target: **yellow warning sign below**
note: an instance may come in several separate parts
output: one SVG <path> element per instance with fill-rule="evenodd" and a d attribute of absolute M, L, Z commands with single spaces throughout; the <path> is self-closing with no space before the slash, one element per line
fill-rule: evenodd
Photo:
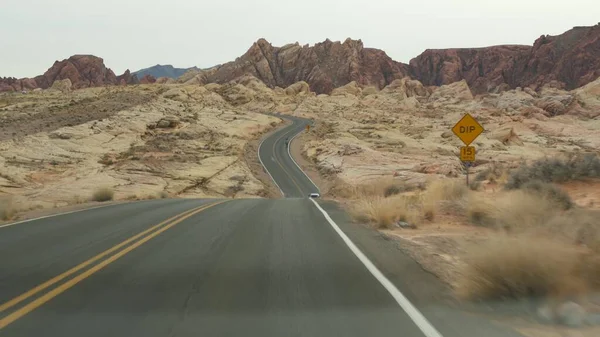
<path fill-rule="evenodd" d="M 471 146 L 464 146 L 460 148 L 460 160 L 464 162 L 471 162 L 475 161 L 475 156 L 476 152 L 475 147 Z"/>
<path fill-rule="evenodd" d="M 463 143 L 468 146 L 485 130 L 471 115 L 467 113 L 463 117 L 452 129 L 453 133 L 460 138 Z"/>

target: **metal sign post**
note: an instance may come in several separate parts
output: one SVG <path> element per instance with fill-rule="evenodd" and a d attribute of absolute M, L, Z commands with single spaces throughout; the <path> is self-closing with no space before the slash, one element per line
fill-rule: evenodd
<path fill-rule="evenodd" d="M 467 113 L 463 117 L 452 129 L 453 133 L 467 146 L 460 147 L 460 160 L 465 165 L 466 173 L 466 184 L 469 185 L 469 168 L 475 160 L 475 156 L 476 152 L 475 147 L 469 145 L 485 130 L 471 115 Z"/>

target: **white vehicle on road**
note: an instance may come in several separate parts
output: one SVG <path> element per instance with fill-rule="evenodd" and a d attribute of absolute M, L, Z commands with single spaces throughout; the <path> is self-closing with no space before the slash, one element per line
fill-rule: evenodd
<path fill-rule="evenodd" d="M 310 193 L 309 196 L 309 198 L 319 198 L 320 196 L 320 194 L 318 193 Z"/>

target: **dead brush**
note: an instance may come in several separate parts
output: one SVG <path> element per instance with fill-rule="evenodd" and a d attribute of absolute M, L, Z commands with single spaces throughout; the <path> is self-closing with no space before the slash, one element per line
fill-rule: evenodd
<path fill-rule="evenodd" d="M 4 198 L 0 198 L 0 220 L 5 221 L 11 220 L 14 216 L 16 213 L 16 209 L 13 202 L 12 198 L 8 197 L 2 197 Z"/>
<path fill-rule="evenodd" d="M 524 236 L 519 237 L 497 236 L 483 243 L 467 248 L 464 258 L 464 263 L 455 287 L 456 292 L 459 297 L 469 299 L 501 299 L 529 297 L 562 296 L 578 294 L 586 291 L 588 286 L 587 278 L 581 264 L 582 252 L 574 248 L 554 241 Z"/>
<path fill-rule="evenodd" d="M 407 222 L 415 227 L 419 222 L 418 201 L 410 197 L 399 195 L 387 198 L 379 196 L 371 197 L 365 197 L 355 201 L 349 206 L 349 212 L 356 221 L 371 224 L 375 224 L 377 227 L 391 229 L 398 221 Z"/>
<path fill-rule="evenodd" d="M 440 179 L 430 183 L 422 195 L 422 207 L 423 217 L 429 221 L 433 221 L 436 215 L 440 213 L 463 214 L 465 209 L 465 202 L 469 192 L 469 188 L 465 185 L 463 181 L 444 179 Z"/>

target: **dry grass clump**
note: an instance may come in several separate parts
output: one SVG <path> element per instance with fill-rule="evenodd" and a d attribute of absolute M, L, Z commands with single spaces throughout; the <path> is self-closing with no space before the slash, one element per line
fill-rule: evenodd
<path fill-rule="evenodd" d="M 585 291 L 589 283 L 587 274 L 592 275 L 589 269 L 581 264 L 582 252 L 572 247 L 548 240 L 523 236 L 519 237 L 510 237 L 500 236 L 489 240 L 485 243 L 468 248 L 456 287 L 457 294 L 461 297 L 471 299 L 496 299 L 572 295 Z"/>
<path fill-rule="evenodd" d="M 537 194 L 519 190 L 504 193 L 493 198 L 485 197 L 481 195 L 472 195 L 469 199 L 468 205 L 466 211 L 467 217 L 472 224 L 506 230 L 511 233 L 524 231 L 542 227 L 555 216 L 560 209 L 555 202 L 548 198 Z"/>
<path fill-rule="evenodd" d="M 463 180 L 452 180 L 444 179 L 442 180 L 436 180 L 429 184 L 423 194 L 422 199 L 422 209 L 424 218 L 430 221 L 434 220 L 435 216 L 440 212 L 445 213 L 460 214 L 464 213 L 466 197 L 468 196 L 469 190 Z"/>
<path fill-rule="evenodd" d="M 538 194 L 538 195 L 549 199 L 555 202 L 565 210 L 569 209 L 573 207 L 573 202 L 569 194 L 556 185 L 551 183 L 546 183 L 539 181 L 534 180 L 527 182 L 521 186 L 521 189 L 531 193 Z"/>
<path fill-rule="evenodd" d="M 11 220 L 15 214 L 16 212 L 16 208 L 15 208 L 11 198 L 0 198 L 0 220 L 4 221 Z"/>
<path fill-rule="evenodd" d="M 114 196 L 114 191 L 112 188 L 108 187 L 103 187 L 98 189 L 93 193 L 92 198 L 93 201 L 104 202 L 108 201 L 113 200 Z"/>
<path fill-rule="evenodd" d="M 507 172 L 506 168 L 500 164 L 493 161 L 486 170 L 481 171 L 475 175 L 474 182 L 479 182 L 487 180 L 491 182 L 498 182 L 499 180 L 503 180 Z"/>
<path fill-rule="evenodd" d="M 402 193 L 416 190 L 421 187 L 417 185 L 411 185 L 397 180 L 393 178 L 381 178 L 368 181 L 368 182 L 356 185 L 350 184 L 341 179 L 336 180 L 330 190 L 329 193 L 345 199 L 359 199 L 367 197 L 388 197 Z"/>
<path fill-rule="evenodd" d="M 517 189 L 526 183 L 531 181 L 552 182 L 564 182 L 572 180 L 579 180 L 587 178 L 596 178 L 600 177 L 600 159 L 597 154 L 574 155 L 565 160 L 555 159 L 542 159 L 534 162 L 530 165 L 523 165 L 517 169 L 513 170 L 510 174 L 507 182 L 504 188 L 511 189 Z"/>
<path fill-rule="evenodd" d="M 164 199 L 169 198 L 170 195 L 169 194 L 167 191 L 162 191 L 158 193 L 159 198 Z"/>
<path fill-rule="evenodd" d="M 350 213 L 356 221 L 374 224 L 381 228 L 392 228 L 399 221 L 406 222 L 414 226 L 419 222 L 419 200 L 415 197 L 397 195 L 389 198 L 381 197 L 368 197 L 362 198 L 353 202 L 349 209 Z"/>

